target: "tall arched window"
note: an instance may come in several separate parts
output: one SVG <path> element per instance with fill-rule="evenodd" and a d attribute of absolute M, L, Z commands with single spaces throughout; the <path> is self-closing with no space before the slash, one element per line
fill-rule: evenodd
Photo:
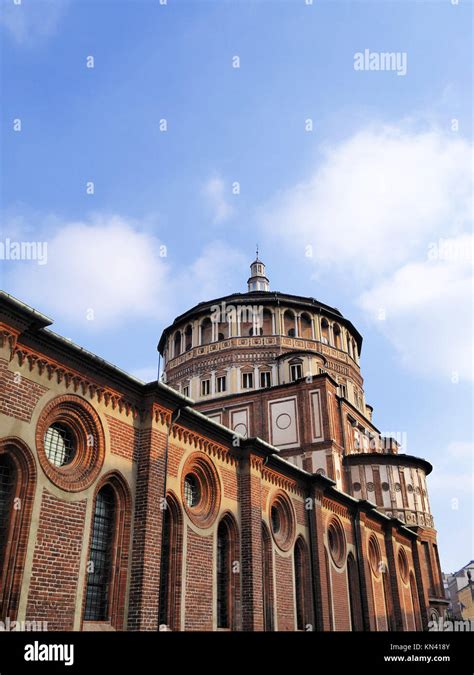
<path fill-rule="evenodd" d="M 334 629 L 334 620 L 332 602 L 332 586 L 331 573 L 329 563 L 329 559 L 328 554 L 326 548 L 324 549 L 325 565 L 327 584 L 327 596 L 328 608 L 330 623 L 330 630 L 333 631 Z"/>
<path fill-rule="evenodd" d="M 265 524 L 262 523 L 262 555 L 263 599 L 264 621 L 264 631 L 274 631 L 274 605 L 273 582 L 272 547 L 272 542 L 270 534 Z"/>
<path fill-rule="evenodd" d="M 219 523 L 217 534 L 217 593 L 216 597 L 217 603 L 217 628 L 234 630 L 236 618 L 236 602 L 239 585 L 239 563 L 237 559 L 237 533 L 235 523 L 228 514 Z"/>
<path fill-rule="evenodd" d="M 131 499 L 128 485 L 119 472 L 115 471 L 105 475 L 97 489 L 94 505 L 86 579 L 83 620 L 107 622 L 116 629 L 123 629 L 125 620 L 124 610 L 127 574 L 128 570 L 130 534 L 131 528 Z"/>
<path fill-rule="evenodd" d="M 383 571 L 383 590 L 385 609 L 387 621 L 388 630 L 392 631 L 396 630 L 396 626 L 393 614 L 392 605 L 392 600 L 388 568 L 386 566 Z"/>
<path fill-rule="evenodd" d="M 283 317 L 284 325 L 284 334 L 293 338 L 296 334 L 296 324 L 295 315 L 290 310 L 286 310 Z"/>
<path fill-rule="evenodd" d="M 306 626 L 312 623 L 311 606 L 309 582 L 309 560 L 306 545 L 302 537 L 299 536 L 295 544 L 294 555 L 295 588 L 296 600 L 296 622 L 297 630 L 306 630 Z"/>
<path fill-rule="evenodd" d="M 273 322 L 271 310 L 265 309 L 263 311 L 263 335 L 272 335 L 273 333 Z"/>
<path fill-rule="evenodd" d="M 205 345 L 210 343 L 212 339 L 212 323 L 210 318 L 206 317 L 201 324 L 201 345 Z"/>
<path fill-rule="evenodd" d="M 328 322 L 324 317 L 321 321 L 321 341 L 325 344 L 329 344 L 329 324 Z"/>
<path fill-rule="evenodd" d="M 174 357 L 176 357 L 180 355 L 181 351 L 181 332 L 177 331 L 174 338 Z"/>
<path fill-rule="evenodd" d="M 32 507 L 36 483 L 36 467 L 34 459 L 26 445 L 17 439 L 4 439 L 0 444 L 0 621 L 8 617 L 13 621 L 17 619 L 18 605 L 20 594 Z"/>
<path fill-rule="evenodd" d="M 312 321 L 311 317 L 307 314 L 303 312 L 300 317 L 301 337 L 307 339 L 312 339 L 313 335 L 312 328 Z"/>
<path fill-rule="evenodd" d="M 363 629 L 362 611 L 361 604 L 361 598 L 357 565 L 353 555 L 350 553 L 347 559 L 347 572 L 350 607 L 351 621 L 352 631 L 362 631 Z"/>
<path fill-rule="evenodd" d="M 86 601 L 84 616 L 84 621 L 110 621 L 110 588 L 112 580 L 116 510 L 115 494 L 111 485 L 107 484 L 97 493 L 92 528 L 92 537 L 90 549 L 89 565 L 87 578 Z"/>
<path fill-rule="evenodd" d="M 353 357 L 356 362 L 358 361 L 358 351 L 356 342 L 352 339 L 352 353 Z"/>
<path fill-rule="evenodd" d="M 342 343 L 341 330 L 338 324 L 336 322 L 333 326 L 334 342 L 334 346 L 338 349 L 342 349 Z"/>
<path fill-rule="evenodd" d="M 413 608 L 415 627 L 416 632 L 422 630 L 421 614 L 419 600 L 415 578 L 413 572 L 410 572 L 410 588 Z"/>
<path fill-rule="evenodd" d="M 159 607 L 159 624 L 168 626 L 173 631 L 179 630 L 180 626 L 181 567 L 182 563 L 182 516 L 180 508 L 174 495 L 168 494 L 167 503 L 163 519 L 163 527 L 161 561 Z"/>
<path fill-rule="evenodd" d="M 192 347 L 193 337 L 193 330 L 191 325 L 188 325 L 185 330 L 185 351 L 189 351 Z"/>
<path fill-rule="evenodd" d="M 7 453 L 0 455 L 0 571 L 3 567 L 7 552 L 7 546 L 9 539 L 10 525 L 16 481 L 16 473 L 14 464 Z"/>

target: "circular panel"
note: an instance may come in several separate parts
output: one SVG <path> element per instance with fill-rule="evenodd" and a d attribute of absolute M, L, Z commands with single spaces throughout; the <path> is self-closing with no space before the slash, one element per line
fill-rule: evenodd
<path fill-rule="evenodd" d="M 407 490 L 409 493 L 413 493 L 413 487 L 410 483 L 409 485 L 408 483 Z"/>
<path fill-rule="evenodd" d="M 373 492 L 374 490 L 374 483 L 372 482 L 368 482 L 367 485 L 367 489 L 369 492 Z"/>
<path fill-rule="evenodd" d="M 276 419 L 276 425 L 279 429 L 284 430 L 288 428 L 291 424 L 291 416 L 286 413 L 281 413 Z"/>
<path fill-rule="evenodd" d="M 389 483 L 387 482 L 382 482 L 382 490 L 386 492 L 389 491 Z"/>
<path fill-rule="evenodd" d="M 284 551 L 288 551 L 292 546 L 294 539 L 296 526 L 294 510 L 290 499 L 286 493 L 282 492 L 278 492 L 274 496 L 271 502 L 270 509 L 270 518 L 272 535 L 278 547 Z"/>
<path fill-rule="evenodd" d="M 246 437 L 247 435 L 247 426 L 243 423 L 239 423 L 234 427 L 234 431 L 241 435 L 242 436 Z"/>
<path fill-rule="evenodd" d="M 45 454 L 49 462 L 55 466 L 60 467 L 68 464 L 73 460 L 77 450 L 77 441 L 74 434 L 67 426 L 58 423 L 54 423 L 46 430 L 44 441 Z"/>
<path fill-rule="evenodd" d="M 36 429 L 36 444 L 39 462 L 48 479 L 61 489 L 72 492 L 78 492 L 90 486 L 100 472 L 104 460 L 105 446 L 102 426 L 98 415 L 94 408 L 86 401 L 77 396 L 65 395 L 54 399 L 47 404 L 40 416 Z"/>
<path fill-rule="evenodd" d="M 319 475 L 326 476 L 326 472 L 324 468 L 319 468 L 318 470 L 317 468 L 316 474 Z"/>
<path fill-rule="evenodd" d="M 188 516 L 195 525 L 201 528 L 208 528 L 214 521 L 219 510 L 221 495 L 220 485 L 217 472 L 213 464 L 203 452 L 194 452 L 186 461 L 182 471 L 181 490 L 183 505 Z"/>
<path fill-rule="evenodd" d="M 372 572 L 374 576 L 379 577 L 381 572 L 381 563 L 382 563 L 379 545 L 377 540 L 375 536 L 372 536 L 369 541 L 368 548 L 369 557 L 369 561 Z"/>
<path fill-rule="evenodd" d="M 400 483 L 396 482 L 398 483 L 395 483 L 395 489 L 397 492 L 401 491 L 401 487 Z"/>
<path fill-rule="evenodd" d="M 401 577 L 403 582 L 407 584 L 408 578 L 408 563 L 407 556 L 405 550 L 401 548 L 398 555 L 398 565 Z"/>
<path fill-rule="evenodd" d="M 358 482 L 354 482 L 353 485 L 353 489 L 355 492 L 359 492 L 361 489 L 361 484 Z"/>
<path fill-rule="evenodd" d="M 329 552 L 334 563 L 337 567 L 341 567 L 345 563 L 346 545 L 345 534 L 341 523 L 338 518 L 333 518 L 329 524 L 327 534 Z"/>
<path fill-rule="evenodd" d="M 184 496 L 188 507 L 192 508 L 197 506 L 201 498 L 201 491 L 199 482 L 195 474 L 191 473 L 186 475 L 184 482 Z"/>

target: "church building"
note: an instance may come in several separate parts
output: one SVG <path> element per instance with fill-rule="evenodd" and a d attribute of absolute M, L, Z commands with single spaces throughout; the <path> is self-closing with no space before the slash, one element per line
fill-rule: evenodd
<path fill-rule="evenodd" d="M 256 255 L 246 291 L 203 302 L 178 317 L 163 331 L 158 346 L 163 371 L 159 381 L 144 383 L 52 331 L 52 320 L 4 292 L 0 293 L 0 620 L 40 622 L 51 630 L 108 631 L 421 631 L 447 609 L 426 480 L 433 468 L 427 460 L 401 452 L 399 439 L 384 437 L 374 424 L 372 406 L 366 402 L 360 364 L 362 337 L 353 324 L 336 309 L 312 298 L 271 291 L 264 264 Z"/>

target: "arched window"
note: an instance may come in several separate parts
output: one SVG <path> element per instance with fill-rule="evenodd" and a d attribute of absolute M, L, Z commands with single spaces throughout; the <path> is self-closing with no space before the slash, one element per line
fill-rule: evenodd
<path fill-rule="evenodd" d="M 358 361 L 358 351 L 356 343 L 352 338 L 352 353 L 353 357 L 356 362 Z"/>
<path fill-rule="evenodd" d="M 97 493 L 95 504 L 87 579 L 86 598 L 84 621 L 110 621 L 110 588 L 112 580 L 112 574 L 114 553 L 113 549 L 114 545 L 116 510 L 115 494 L 111 485 L 107 484 Z"/>
<path fill-rule="evenodd" d="M 13 621 L 17 619 L 20 594 L 32 507 L 36 483 L 36 467 L 34 458 L 25 444 L 16 439 L 4 439 L 0 444 L 0 621 L 8 617 Z"/>
<path fill-rule="evenodd" d="M 313 335 L 312 330 L 312 322 L 311 318 L 307 313 L 302 313 L 300 319 L 301 333 L 301 337 L 307 339 L 312 339 Z"/>
<path fill-rule="evenodd" d="M 410 572 L 409 581 L 410 579 L 410 589 L 413 609 L 415 628 L 416 631 L 421 631 L 422 629 L 421 614 L 419 600 L 415 578 L 413 572 Z"/>
<path fill-rule="evenodd" d="M 330 623 L 330 630 L 333 631 L 334 629 L 334 620 L 332 602 L 332 585 L 331 574 L 328 555 L 326 548 L 324 550 L 325 565 L 327 584 L 327 596 L 328 608 Z"/>
<path fill-rule="evenodd" d="M 173 631 L 180 630 L 180 607 L 181 585 L 182 541 L 182 515 L 177 501 L 173 495 L 167 494 L 167 507 L 164 512 L 163 525 L 159 602 L 159 624 L 167 626 Z"/>
<path fill-rule="evenodd" d="M 306 630 L 306 626 L 312 623 L 311 610 L 309 575 L 309 559 L 305 542 L 299 536 L 295 544 L 294 555 L 295 591 L 296 597 L 296 622 L 297 630 Z"/>
<path fill-rule="evenodd" d="M 341 330 L 338 324 L 336 322 L 333 326 L 334 342 L 334 346 L 338 349 L 342 350 L 342 343 Z"/>
<path fill-rule="evenodd" d="M 237 559 L 237 532 L 235 524 L 228 514 L 223 518 L 219 524 L 217 534 L 217 594 L 216 598 L 217 602 L 217 627 L 223 629 L 229 629 L 231 630 L 235 628 L 235 612 L 236 602 L 239 585 L 239 563 Z"/>
<path fill-rule="evenodd" d="M 219 322 L 217 325 L 217 334 L 218 338 L 216 338 L 220 341 L 228 338 L 229 336 L 229 325 L 227 321 L 223 322 Z"/>
<path fill-rule="evenodd" d="M 392 631 L 396 630 L 396 626 L 393 614 L 392 605 L 392 600 L 389 575 L 388 568 L 385 566 L 383 570 L 383 588 L 384 600 L 387 622 L 388 630 Z"/>
<path fill-rule="evenodd" d="M 272 548 L 271 536 L 265 524 L 262 523 L 262 555 L 263 599 L 264 621 L 264 631 L 274 631 L 274 604 L 273 581 Z"/>
<path fill-rule="evenodd" d="M 328 322 L 324 317 L 321 321 L 321 341 L 325 344 L 329 344 L 329 326 Z"/>
<path fill-rule="evenodd" d="M 296 334 L 296 324 L 295 317 L 294 313 L 289 310 L 285 310 L 283 318 L 284 324 L 284 334 L 293 338 Z"/>
<path fill-rule="evenodd" d="M 10 529 L 10 525 L 16 481 L 16 474 L 15 467 L 8 454 L 2 454 L 0 457 L 0 571 L 3 567 L 3 564 L 6 557 Z"/>
<path fill-rule="evenodd" d="M 361 598 L 357 565 L 351 552 L 347 559 L 347 574 L 350 605 L 351 623 L 352 631 L 362 631 L 363 629 L 362 611 L 361 604 Z"/>
<path fill-rule="evenodd" d="M 263 313 L 263 329 L 262 334 L 265 335 L 272 335 L 273 333 L 273 325 L 272 314 L 270 310 L 264 308 Z"/>
<path fill-rule="evenodd" d="M 347 338 L 348 350 L 349 355 L 353 358 L 352 342 L 352 338 L 347 334 Z"/>
<path fill-rule="evenodd" d="M 192 347 L 192 338 L 193 330 L 191 325 L 186 326 L 185 335 L 185 351 L 189 351 Z"/>
<path fill-rule="evenodd" d="M 174 357 L 176 357 L 180 355 L 181 351 L 181 332 L 177 331 L 174 338 Z"/>
<path fill-rule="evenodd" d="M 124 610 L 131 524 L 131 499 L 128 486 L 124 478 L 117 471 L 107 474 L 102 480 L 95 497 L 86 580 L 84 607 L 84 621 L 100 621 L 109 623 L 118 630 L 123 629 L 125 619 Z"/>
<path fill-rule="evenodd" d="M 292 359 L 289 363 L 290 381 L 295 382 L 303 377 L 303 363 L 301 359 Z"/>
<path fill-rule="evenodd" d="M 212 339 L 212 323 L 209 317 L 206 317 L 201 324 L 201 345 L 205 345 L 210 343 Z"/>

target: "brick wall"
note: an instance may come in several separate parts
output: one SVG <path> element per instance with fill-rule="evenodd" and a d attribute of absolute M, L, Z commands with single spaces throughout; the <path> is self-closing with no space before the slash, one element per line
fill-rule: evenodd
<path fill-rule="evenodd" d="M 26 617 L 27 620 L 48 621 L 48 630 L 72 630 L 74 621 L 78 590 L 77 586 L 81 553 L 83 546 L 86 505 L 86 500 L 72 503 L 62 501 L 43 489 L 38 531 L 35 546 Z"/>
<path fill-rule="evenodd" d="M 34 409 L 42 395 L 49 390 L 45 387 L 40 385 L 8 369 L 6 361 L 0 359 L 0 412 L 18 419 L 29 422 Z"/>
<path fill-rule="evenodd" d="M 134 428 L 132 424 L 123 422 L 109 415 L 106 415 L 110 436 L 110 450 L 112 454 L 116 454 L 129 460 L 137 460 L 139 445 L 139 431 Z"/>
<path fill-rule="evenodd" d="M 275 552 L 276 593 L 277 630 L 282 631 L 290 631 L 295 630 L 296 625 L 294 609 L 294 570 L 293 555 L 284 557 L 277 552 Z"/>
<path fill-rule="evenodd" d="M 213 605 L 213 536 L 204 536 L 196 533 L 188 526 L 187 534 L 186 578 L 185 611 L 185 630 L 194 631 L 210 631 L 213 627 L 213 617 L 215 613 Z"/>

